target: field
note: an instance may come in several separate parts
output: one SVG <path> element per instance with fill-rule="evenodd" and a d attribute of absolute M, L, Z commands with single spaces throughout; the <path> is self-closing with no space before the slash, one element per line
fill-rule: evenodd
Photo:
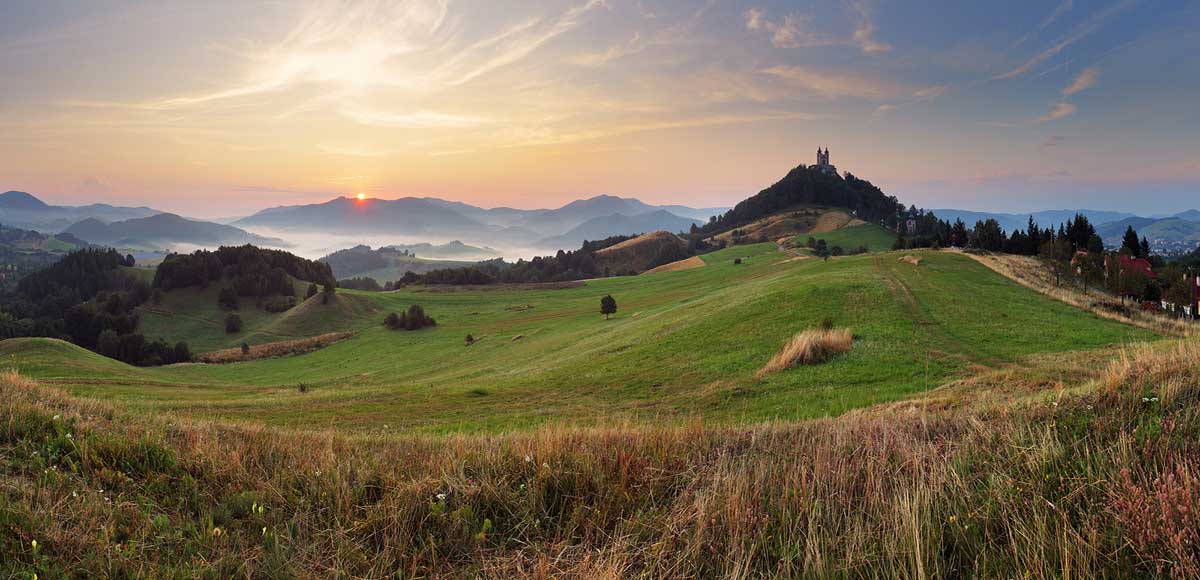
<path fill-rule="evenodd" d="M 793 242 L 803 245 L 809 236 L 826 240 L 828 247 L 840 246 L 848 252 L 861 246 L 865 246 L 871 251 L 876 252 L 890 250 L 897 236 L 883 227 L 873 224 L 861 224 L 823 233 L 797 236 Z"/>
<path fill-rule="evenodd" d="M 143 315 L 145 327 L 172 341 L 186 338 L 196 351 L 304 337 L 332 331 L 357 331 L 358 335 L 309 354 L 231 364 L 133 368 L 45 339 L 0 342 L 0 356 L 24 375 L 79 395 L 113 399 L 132 409 L 308 429 L 333 429 L 371 433 L 509 431 L 553 424 L 605 426 L 627 422 L 683 424 L 695 419 L 718 425 L 835 416 L 852 409 L 908 398 L 953 380 L 1010 368 L 1043 368 L 1049 381 L 1066 379 L 1053 361 L 1057 353 L 1096 352 L 1158 335 L 1076 309 L 1016 284 L 963 255 L 921 251 L 919 266 L 898 259 L 902 254 L 884 253 L 822 261 L 790 258 L 770 244 L 733 247 L 704 256 L 706 267 L 640 276 L 594 280 L 577 287 L 528 289 L 410 289 L 389 293 L 340 291 L 331 306 L 313 299 L 280 316 L 243 308 L 247 332 L 227 336 L 220 325 L 214 289 L 197 299 L 192 290 L 169 292 L 162 307 L 177 311 L 173 316 Z M 854 331 L 854 349 L 826 363 L 756 377 L 757 372 L 793 334 L 825 321 Z M 411 332 L 386 330 L 381 323 L 385 313 L 406 308 L 418 303 L 439 322 L 435 328 Z M 607 322 L 599 313 L 599 297 L 615 296 L 619 313 Z M 466 347 L 467 333 L 479 341 Z"/>

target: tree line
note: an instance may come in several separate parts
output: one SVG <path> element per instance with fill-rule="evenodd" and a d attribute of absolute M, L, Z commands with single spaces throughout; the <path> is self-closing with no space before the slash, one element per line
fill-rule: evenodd
<path fill-rule="evenodd" d="M 155 295 L 149 283 L 125 269 L 134 265 L 134 258 L 116 251 L 89 248 L 73 251 L 55 263 L 22 279 L 13 293 L 4 295 L 0 302 L 0 338 L 25 337 L 46 337 L 63 339 L 106 356 L 131 364 L 145 366 L 190 361 L 192 357 L 187 344 L 182 342 L 171 345 L 160 339 L 148 340 L 137 331 L 139 319 L 136 309 Z"/>

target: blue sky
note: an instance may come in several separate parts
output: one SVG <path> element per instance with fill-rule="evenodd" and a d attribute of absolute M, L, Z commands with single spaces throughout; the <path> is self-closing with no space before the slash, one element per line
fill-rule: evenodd
<path fill-rule="evenodd" d="M 655 203 L 731 204 L 768 185 L 798 163 L 812 163 L 816 146 L 830 146 L 835 164 L 918 206 L 1015 211 L 1081 206 L 1160 213 L 1200 206 L 1200 57 L 1200 2 L 1131 0 L 978 3 L 868 0 L 817 2 L 673 2 L 601 0 L 485 2 L 379 0 L 371 2 L 8 2 L 0 8 L 0 189 L 23 189 L 58 203 L 112 202 L 142 204 L 210 217 L 358 192 L 379 196 L 434 195 L 485 205 L 541 207 L 600 193 L 636 196 Z"/>

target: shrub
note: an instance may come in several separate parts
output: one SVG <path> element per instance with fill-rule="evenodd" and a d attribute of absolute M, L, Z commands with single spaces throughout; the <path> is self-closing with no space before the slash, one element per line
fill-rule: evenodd
<path fill-rule="evenodd" d="M 757 378 L 773 372 L 789 369 L 797 364 L 806 365 L 819 364 L 838 354 L 850 351 L 853 344 L 853 335 L 849 329 L 808 329 L 797 334 L 756 374 Z"/>
<path fill-rule="evenodd" d="M 250 351 L 250 347 L 247 342 L 243 342 L 241 345 L 241 351 L 243 355 L 247 355 Z"/>
<path fill-rule="evenodd" d="M 601 308 L 600 312 L 604 315 L 606 320 L 609 319 L 609 316 L 617 312 L 617 304 L 614 298 L 610 295 L 606 295 L 601 300 Z"/>
<path fill-rule="evenodd" d="M 225 319 L 225 331 L 228 333 L 236 333 L 241 331 L 243 327 L 243 322 L 240 316 L 235 313 L 229 313 Z"/>
<path fill-rule="evenodd" d="M 395 330 L 403 327 L 403 321 L 397 313 L 391 312 L 385 317 L 384 322 L 385 327 Z"/>
<path fill-rule="evenodd" d="M 287 311 L 296 305 L 297 299 L 293 296 L 277 296 L 264 301 L 262 305 L 263 309 L 269 312 L 275 313 Z"/>
<path fill-rule="evenodd" d="M 417 330 L 429 326 L 435 326 L 437 321 L 426 315 L 422 307 L 418 305 L 411 305 L 407 311 L 398 314 L 393 312 L 388 314 L 384 321 L 384 325 L 391 330 Z"/>
<path fill-rule="evenodd" d="M 226 287 L 221 289 L 218 295 L 217 303 L 220 308 L 226 310 L 237 310 L 239 306 L 237 295 L 231 288 Z"/>
<path fill-rule="evenodd" d="M 309 283 L 306 294 L 306 299 L 315 296 L 319 291 L 318 286 L 314 283 Z"/>
<path fill-rule="evenodd" d="M 740 258 L 735 258 L 733 263 L 736 265 L 738 265 L 742 264 L 742 258 L 738 257 Z"/>

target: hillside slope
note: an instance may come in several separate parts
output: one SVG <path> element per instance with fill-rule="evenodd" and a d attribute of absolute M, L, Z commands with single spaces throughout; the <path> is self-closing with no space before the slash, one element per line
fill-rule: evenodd
<path fill-rule="evenodd" d="M 527 289 L 408 288 L 392 293 L 338 292 L 338 298 L 354 302 L 325 321 L 311 325 L 249 320 L 247 328 L 262 333 L 319 333 L 335 329 L 359 332 L 355 337 L 302 356 L 226 365 L 180 365 L 151 369 L 129 369 L 128 382 L 107 374 L 102 382 L 68 356 L 52 367 L 15 365 L 35 378 L 53 375 L 54 383 L 76 392 L 102 393 L 132 407 L 308 428 L 327 427 L 374 432 L 398 429 L 422 431 L 506 430 L 557 422 L 588 424 L 701 417 L 723 423 L 836 415 L 855 408 L 909 397 L 929 387 L 986 370 L 1021 367 L 1051 353 L 1098 349 L 1156 337 L 1153 333 L 1094 316 L 1028 290 L 961 255 L 925 251 L 917 267 L 888 253 L 836 259 L 791 261 L 771 243 L 731 248 L 703 256 L 706 267 L 644 276 L 597 279 L 580 286 Z M 854 350 L 825 364 L 754 378 L 759 368 L 795 333 L 825 321 L 854 330 Z M 383 314 L 407 309 L 417 303 L 439 322 L 435 328 L 411 332 L 385 330 Z M 612 294 L 619 310 L 609 322 L 599 314 L 599 298 Z M 0 342 L 0 359 L 5 360 L 21 340 Z M 167 320 L 160 327 L 190 328 L 180 320 Z M 468 333 L 478 342 L 463 346 Z M 202 332 L 222 333 L 207 324 Z"/>

